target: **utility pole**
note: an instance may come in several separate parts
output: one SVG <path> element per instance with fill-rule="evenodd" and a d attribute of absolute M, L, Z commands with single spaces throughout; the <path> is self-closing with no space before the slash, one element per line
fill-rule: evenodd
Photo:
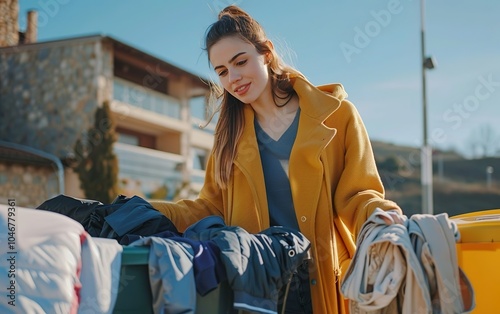
<path fill-rule="evenodd" d="M 430 57 L 426 57 L 425 50 L 425 0 L 421 0 L 421 59 L 422 81 L 422 93 L 423 115 L 423 143 L 421 153 L 421 174 L 422 196 L 422 213 L 427 214 L 433 214 L 433 180 L 432 157 L 432 146 L 428 143 L 427 120 L 427 106 L 426 83 L 426 70 L 435 68 L 434 60 Z"/>

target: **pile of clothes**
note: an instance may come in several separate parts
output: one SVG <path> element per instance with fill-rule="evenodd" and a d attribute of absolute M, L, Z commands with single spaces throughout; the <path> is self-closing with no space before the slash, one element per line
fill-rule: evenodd
<path fill-rule="evenodd" d="M 436 215 L 424 214 L 416 214 L 408 218 L 404 215 L 400 216 L 401 222 L 395 222 L 390 214 L 377 208 L 362 227 L 357 238 L 357 250 L 344 278 L 341 287 L 342 292 L 349 301 L 350 312 L 363 314 L 402 313 L 469 313 L 475 308 L 474 291 L 469 280 L 458 264 L 456 246 L 460 236 L 457 226 L 445 213 Z"/>
<path fill-rule="evenodd" d="M 139 196 L 134 196 L 130 198 L 120 195 L 115 198 L 110 204 L 104 204 L 96 200 L 90 200 L 80 199 L 61 194 L 44 202 L 36 208 L 39 209 L 58 213 L 73 219 L 81 224 L 90 236 L 95 237 L 113 239 L 117 240 L 120 244 L 127 245 L 130 241 L 129 236 L 147 236 L 166 231 L 178 233 L 177 229 L 169 219 L 153 208 L 151 204 Z"/>
<path fill-rule="evenodd" d="M 119 196 L 110 204 L 104 204 L 98 201 L 78 199 L 64 195 L 59 195 L 44 202 L 35 209 L 22 209 L 23 215 L 35 219 L 30 224 L 38 224 L 37 231 L 29 235 L 23 235 L 24 245 L 19 247 L 19 267 L 25 270 L 18 279 L 20 305 L 14 309 L 29 312 L 88 313 L 112 313 L 117 296 L 122 246 L 150 246 L 148 261 L 153 313 L 196 313 L 196 295 L 204 296 L 218 287 L 221 282 L 226 282 L 233 292 L 233 309 L 260 313 L 276 313 L 279 293 L 287 284 L 296 270 L 308 256 L 310 243 L 300 232 L 283 227 L 271 227 L 257 234 L 252 234 L 239 227 L 226 225 L 221 217 L 209 216 L 190 226 L 184 233 L 180 233 L 170 220 L 151 206 L 147 201 L 137 196 L 130 198 Z M 6 211 L 2 209 L 3 219 L 0 228 L 1 235 L 7 234 Z M 0 265 L 0 273 L 8 271 L 8 265 Z M 97 299 L 102 299 L 100 307 L 94 305 Z"/>

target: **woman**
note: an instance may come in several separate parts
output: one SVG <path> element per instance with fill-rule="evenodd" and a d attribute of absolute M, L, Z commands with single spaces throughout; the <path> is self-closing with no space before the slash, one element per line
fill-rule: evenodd
<path fill-rule="evenodd" d="M 208 161 L 205 182 L 197 200 L 182 200 L 176 203 L 152 202 L 153 206 L 170 218 L 180 231 L 203 217 L 216 214 L 223 217 L 227 225 L 237 225 L 255 234 L 273 225 L 283 225 L 296 228 L 311 241 L 311 260 L 299 270 L 290 287 L 286 307 L 287 313 L 343 313 L 345 309 L 339 287 L 342 274 L 347 268 L 355 249 L 355 236 L 362 225 L 376 208 L 401 211 L 396 203 L 384 199 L 384 190 L 375 163 L 370 142 L 361 119 L 340 83 L 315 87 L 299 72 L 283 63 L 261 26 L 245 12 L 236 6 L 229 6 L 220 12 L 218 21 L 211 25 L 206 34 L 206 48 L 209 60 L 219 78 L 223 90 L 214 89 L 213 93 L 220 102 L 220 114 L 215 133 L 214 147 Z"/>

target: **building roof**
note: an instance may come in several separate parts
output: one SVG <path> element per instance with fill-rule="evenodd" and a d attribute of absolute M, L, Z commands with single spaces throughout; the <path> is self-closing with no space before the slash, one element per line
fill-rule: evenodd
<path fill-rule="evenodd" d="M 129 62 L 142 66 L 153 66 L 153 69 L 159 69 L 158 72 L 160 75 L 169 74 L 186 77 L 189 79 L 193 86 L 207 90 L 209 80 L 205 78 L 183 69 L 173 64 L 151 54 L 134 47 L 122 41 L 116 39 L 110 36 L 99 34 L 66 38 L 47 41 L 41 41 L 33 43 L 17 45 L 15 46 L 0 47 L 0 51 L 7 51 L 18 52 L 27 49 L 38 47 L 59 45 L 67 43 L 98 41 L 105 41 L 110 42 L 113 46 L 115 54 L 120 56 L 121 59 L 125 58 Z"/>
<path fill-rule="evenodd" d="M 196 75 L 159 58 L 136 48 L 123 42 L 108 36 L 103 36 L 102 38 L 111 42 L 114 48 L 115 56 L 119 55 L 121 57 L 128 56 L 127 61 L 137 64 L 144 67 L 149 66 L 157 74 L 162 75 L 166 73 L 174 75 L 188 77 L 194 87 L 198 87 L 202 88 L 206 91 L 208 88 L 208 79 L 202 77 L 198 75 Z"/>

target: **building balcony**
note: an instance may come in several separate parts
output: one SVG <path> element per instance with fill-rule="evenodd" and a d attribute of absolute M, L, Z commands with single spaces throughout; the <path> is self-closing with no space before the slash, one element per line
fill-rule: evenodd
<path fill-rule="evenodd" d="M 147 197 L 160 188 L 166 187 L 168 191 L 168 198 L 173 197 L 176 189 L 182 184 L 182 164 L 186 162 L 185 158 L 180 155 L 164 152 L 156 150 L 117 142 L 114 145 L 114 151 L 117 156 L 119 165 L 119 176 L 120 180 L 126 180 L 136 182 L 136 187 Z"/>
<path fill-rule="evenodd" d="M 113 99 L 117 100 L 123 103 L 129 104 L 155 113 L 177 119 L 181 120 L 181 101 L 175 98 L 143 87 L 143 86 L 115 77 L 113 78 Z"/>

